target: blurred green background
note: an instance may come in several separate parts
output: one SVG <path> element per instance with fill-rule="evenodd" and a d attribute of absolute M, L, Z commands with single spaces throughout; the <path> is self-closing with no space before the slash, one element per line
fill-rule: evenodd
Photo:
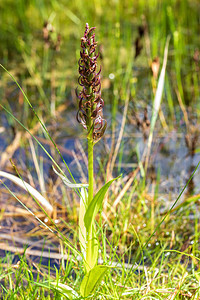
<path fill-rule="evenodd" d="M 127 84 L 135 97 L 148 103 L 152 101 L 151 61 L 158 56 L 161 64 L 167 35 L 171 35 L 169 58 L 166 80 L 167 113 L 173 118 L 174 106 L 177 101 L 175 90 L 178 89 L 184 103 L 194 105 L 199 110 L 199 102 L 198 75 L 197 68 L 199 64 L 199 39 L 200 17 L 200 2 L 196 0 L 152 0 L 146 1 L 142 0 L 134 1 L 127 0 L 121 1 L 113 0 L 109 1 L 101 0 L 88 1 L 84 0 L 65 1 L 21 0 L 16 1 L 10 0 L 0 0 L 0 61 L 20 82 L 31 97 L 32 101 L 37 101 L 41 109 L 45 103 L 45 109 L 53 112 L 58 104 L 64 102 L 73 89 L 77 87 L 77 63 L 79 58 L 80 38 L 84 32 L 85 23 L 96 27 L 96 36 L 98 41 L 101 57 L 103 84 L 103 92 L 113 111 L 115 105 L 126 97 Z M 1 71 L 1 87 L 6 81 L 7 75 Z M 49 36 L 49 40 L 45 42 L 45 30 Z M 135 59 L 136 47 L 138 47 L 139 54 Z M 145 29 L 146 36 L 140 31 Z"/>

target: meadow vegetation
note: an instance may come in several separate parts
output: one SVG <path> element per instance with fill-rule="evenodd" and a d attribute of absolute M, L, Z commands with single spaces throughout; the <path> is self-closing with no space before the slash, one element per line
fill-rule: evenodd
<path fill-rule="evenodd" d="M 199 163 L 199 144 L 200 92 L 199 88 L 200 54 L 199 29 L 200 25 L 200 5 L 198 0 L 100 1 L 75 0 L 71 1 L 1 0 L 0 5 L 0 121 L 0 175 L 1 179 L 0 210 L 0 299 L 166 299 L 171 300 L 200 299 L 200 250 L 199 245 L 200 217 L 199 206 L 200 194 L 198 169 Z M 86 24 L 96 27 L 97 52 L 99 52 L 96 73 L 101 65 L 101 94 L 104 104 L 102 117 L 102 100 L 100 104 L 98 117 L 107 120 L 107 129 L 103 120 L 96 132 L 86 117 L 82 106 L 80 111 L 81 86 L 77 91 L 80 68 L 80 40 L 84 33 Z M 88 78 L 81 80 L 82 86 L 86 84 L 87 93 L 93 93 L 98 98 L 99 89 L 87 87 Z M 97 73 L 95 87 L 100 85 Z M 90 158 L 94 147 L 94 161 Z M 79 108 L 78 119 L 85 129 L 76 121 Z M 96 116 L 91 109 L 90 115 Z"/>

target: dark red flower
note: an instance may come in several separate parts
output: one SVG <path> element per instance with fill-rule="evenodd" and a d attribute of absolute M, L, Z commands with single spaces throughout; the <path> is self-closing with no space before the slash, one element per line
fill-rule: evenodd
<path fill-rule="evenodd" d="M 81 45 L 80 58 L 78 63 L 79 65 L 79 77 L 78 82 L 82 89 L 77 96 L 79 100 L 79 107 L 77 115 L 77 119 L 88 132 L 88 135 L 92 133 L 92 137 L 94 141 L 99 140 L 103 135 L 105 131 L 107 125 L 106 121 L 102 118 L 103 114 L 102 110 L 104 105 L 104 101 L 101 97 L 101 83 L 100 78 L 101 68 L 97 72 L 97 59 L 99 55 L 96 52 L 97 43 L 95 40 L 95 27 L 89 28 L 89 24 L 86 24 L 85 32 L 83 37 L 81 39 Z"/>

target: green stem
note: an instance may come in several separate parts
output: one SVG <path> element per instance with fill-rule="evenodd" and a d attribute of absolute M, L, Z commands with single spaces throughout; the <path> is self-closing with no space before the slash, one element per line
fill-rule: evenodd
<path fill-rule="evenodd" d="M 94 145 L 92 137 L 89 134 L 88 139 L 88 179 L 89 183 L 88 192 L 88 197 L 87 208 L 93 199 L 93 186 L 94 180 L 93 161 L 93 149 Z M 93 236 L 92 232 L 93 224 L 92 226 L 88 232 L 86 232 L 86 242 L 87 240 L 86 247 L 86 267 L 87 273 L 93 266 Z"/>
<path fill-rule="evenodd" d="M 88 193 L 88 204 L 87 202 L 88 206 L 91 202 L 93 198 L 93 186 L 94 180 L 93 176 L 94 178 L 93 169 L 93 148 L 94 146 L 92 138 L 88 137 L 88 178 L 89 182 Z"/>

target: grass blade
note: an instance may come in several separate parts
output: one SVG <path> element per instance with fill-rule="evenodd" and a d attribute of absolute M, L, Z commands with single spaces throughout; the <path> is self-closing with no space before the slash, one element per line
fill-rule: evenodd
<path fill-rule="evenodd" d="M 145 171 L 147 170 L 148 164 L 151 148 L 153 138 L 153 134 L 158 114 L 160 108 L 163 90 L 164 84 L 165 75 L 166 67 L 167 63 L 168 49 L 170 38 L 170 36 L 168 36 L 167 39 L 164 52 L 164 57 L 163 64 L 159 79 L 154 101 L 153 108 L 153 112 L 151 120 L 150 128 L 150 132 L 148 140 L 147 151 L 146 159 L 145 164 Z"/>
<path fill-rule="evenodd" d="M 0 171 L 0 176 L 6 178 L 10 180 L 20 187 L 29 192 L 33 197 L 34 199 L 35 197 L 38 201 L 44 208 L 47 212 L 48 213 L 51 215 L 53 211 L 53 208 L 51 204 L 35 189 L 29 184 L 25 181 L 18 177 L 6 172 L 2 171 Z"/>

